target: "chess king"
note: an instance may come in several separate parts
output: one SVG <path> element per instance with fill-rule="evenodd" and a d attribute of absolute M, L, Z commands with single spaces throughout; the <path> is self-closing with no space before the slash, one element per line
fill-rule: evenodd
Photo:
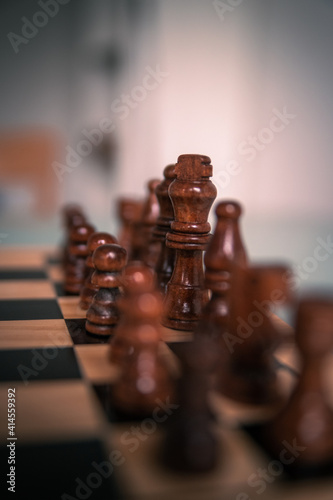
<path fill-rule="evenodd" d="M 202 313 L 203 308 L 209 299 L 208 291 L 204 286 L 203 251 L 205 250 L 210 237 L 210 225 L 207 220 L 210 209 L 217 195 L 216 188 L 210 179 L 212 175 L 212 167 L 210 158 L 202 155 L 186 154 L 179 156 L 175 169 L 176 179 L 169 185 L 169 194 L 174 210 L 174 220 L 171 225 L 171 230 L 166 237 L 166 245 L 170 248 L 174 249 L 176 254 L 174 271 L 168 284 L 165 299 L 163 324 L 167 327 L 180 330 L 194 330 Z"/>

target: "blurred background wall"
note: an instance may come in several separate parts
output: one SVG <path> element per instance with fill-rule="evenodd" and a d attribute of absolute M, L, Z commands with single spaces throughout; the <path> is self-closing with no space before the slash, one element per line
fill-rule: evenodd
<path fill-rule="evenodd" d="M 0 176 L 1 244 L 51 242 L 60 241 L 59 208 L 63 202 L 75 201 L 84 205 L 93 222 L 101 229 L 117 230 L 114 203 L 120 194 L 143 196 L 147 179 L 160 176 L 165 165 L 176 161 L 180 153 L 200 153 L 210 155 L 214 168 L 214 179 L 220 198 L 236 198 L 244 206 L 243 233 L 250 254 L 253 258 L 288 259 L 302 275 L 302 286 L 333 283 L 333 260 L 331 254 L 325 261 L 309 264 L 320 237 L 326 242 L 332 231 L 333 199 L 332 195 L 333 65 L 333 2 L 329 0 L 228 0 L 224 1 L 176 0 L 15 0 L 2 0 L 0 7 L 1 53 Z M 79 145 L 91 132 L 97 143 L 83 152 Z M 112 122 L 109 131 L 93 135 L 105 118 Z"/>

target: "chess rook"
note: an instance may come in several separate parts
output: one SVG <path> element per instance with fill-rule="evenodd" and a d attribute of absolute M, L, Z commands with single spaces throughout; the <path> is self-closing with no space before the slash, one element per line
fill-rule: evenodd
<path fill-rule="evenodd" d="M 213 175 L 210 157 L 190 154 L 179 156 L 175 169 L 177 177 L 169 187 L 169 193 L 174 209 L 174 220 L 171 225 L 171 231 L 167 233 L 166 244 L 169 248 L 175 249 L 176 256 L 174 270 L 167 287 L 165 299 L 163 324 L 167 327 L 180 330 L 194 330 L 204 307 L 209 297 L 208 292 L 204 287 L 203 252 L 206 248 L 210 237 L 210 225 L 207 220 L 209 211 L 217 193 L 216 188 L 209 178 Z"/>
<path fill-rule="evenodd" d="M 127 256 L 126 250 L 119 245 L 115 244 L 106 244 L 98 247 L 93 254 L 92 259 L 95 269 L 91 279 L 92 284 L 98 286 L 99 290 L 94 296 L 86 316 L 86 328 L 87 332 L 94 335 L 109 336 L 113 333 L 114 327 L 117 323 L 119 318 L 119 313 L 117 305 L 117 301 L 121 293 L 119 288 L 121 285 L 121 272 L 126 264 Z"/>
<path fill-rule="evenodd" d="M 159 255 L 155 269 L 157 277 L 158 286 L 164 295 L 165 294 L 167 284 L 171 277 L 174 268 L 175 254 L 175 249 L 166 246 L 166 234 L 171 230 L 171 224 L 174 219 L 174 215 L 172 203 L 168 191 L 170 185 L 176 177 L 175 168 L 175 164 L 170 164 L 164 170 L 164 180 L 156 187 L 155 191 L 160 207 L 160 214 L 153 232 L 153 239 L 159 242 Z"/>
<path fill-rule="evenodd" d="M 109 244 L 118 243 L 115 237 L 108 233 L 102 232 L 94 232 L 89 238 L 87 243 L 87 247 L 89 254 L 86 260 L 86 274 L 87 276 L 84 285 L 81 290 L 80 295 L 80 302 L 79 304 L 82 309 L 87 310 L 91 303 L 94 296 L 100 287 L 92 283 L 92 275 L 95 269 L 92 258 L 93 253 L 95 249 L 104 244 Z"/>

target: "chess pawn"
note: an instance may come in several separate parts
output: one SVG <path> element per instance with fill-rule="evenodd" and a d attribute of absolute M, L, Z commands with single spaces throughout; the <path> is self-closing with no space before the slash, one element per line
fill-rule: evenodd
<path fill-rule="evenodd" d="M 63 221 L 65 228 L 71 227 L 72 226 L 74 221 L 75 221 L 76 216 L 80 216 L 83 218 L 85 217 L 81 206 L 76 204 L 68 204 L 63 207 L 62 211 Z"/>
<path fill-rule="evenodd" d="M 155 268 L 158 286 L 162 293 L 166 294 L 166 287 L 171 277 L 174 268 L 175 254 L 175 249 L 166 246 L 166 234 L 170 231 L 171 223 L 174 219 L 174 215 L 172 203 L 168 192 L 170 184 L 175 180 L 176 176 L 175 169 L 175 164 L 170 164 L 164 170 L 164 180 L 156 187 L 155 191 L 160 207 L 160 214 L 153 232 L 153 240 L 160 242 L 159 256 Z"/>
<path fill-rule="evenodd" d="M 82 209 L 79 205 L 73 204 L 68 204 L 63 207 L 62 212 L 62 216 L 63 226 L 66 231 L 67 235 L 69 236 L 70 231 L 72 228 L 87 222 L 86 217 Z"/>
<path fill-rule="evenodd" d="M 231 288 L 232 278 L 232 271 L 238 267 L 246 268 L 247 264 L 247 257 L 240 233 L 239 224 L 239 220 L 242 212 L 241 207 L 237 202 L 229 201 L 225 201 L 218 204 L 215 211 L 217 218 L 215 230 L 210 240 L 204 257 L 205 267 L 205 288 L 211 290 L 211 297 L 204 310 L 196 334 L 208 334 L 218 339 L 227 329 L 230 313 Z"/>
<path fill-rule="evenodd" d="M 86 277 L 85 272 L 86 272 L 85 265 L 86 258 L 88 254 L 87 242 L 90 235 L 96 231 L 94 227 L 86 223 L 82 223 L 72 227 L 70 231 L 68 253 L 65 271 L 65 282 L 64 289 L 66 293 L 75 294 L 79 294 L 82 286 Z"/>
<path fill-rule="evenodd" d="M 82 209 L 79 205 L 73 204 L 68 204 L 64 206 L 62 212 L 63 224 L 65 232 L 65 240 L 62 246 L 62 250 L 61 261 L 63 269 L 65 270 L 69 259 L 69 244 L 70 246 L 69 238 L 72 228 L 86 223 L 87 221 Z"/>
<path fill-rule="evenodd" d="M 155 289 L 156 283 L 156 276 L 153 270 L 141 262 L 137 261 L 133 261 L 128 264 L 124 270 L 122 277 L 122 285 L 124 293 L 122 299 L 118 301 L 118 307 L 122 314 L 121 320 L 118 325 L 114 336 L 111 340 L 110 359 L 112 363 L 121 364 L 134 350 L 133 342 L 135 338 L 138 324 L 136 320 L 141 318 L 140 308 L 138 311 L 138 299 L 142 294 L 151 292 Z M 154 332 L 157 337 L 159 334 L 159 329 L 155 329 Z M 137 314 L 138 318 L 134 315 Z"/>
<path fill-rule="evenodd" d="M 238 268 L 233 271 L 232 295 L 228 331 L 223 333 L 221 339 L 221 362 L 218 370 L 217 379 L 218 388 L 225 395 L 236 400 L 252 404 L 269 404 L 279 402 L 280 397 L 273 354 L 281 339 L 278 331 L 271 319 L 273 305 L 283 303 L 290 300 L 290 293 L 285 278 L 289 268 L 283 266 L 257 266 L 246 269 Z"/>
<path fill-rule="evenodd" d="M 169 193 L 174 209 L 174 220 L 171 224 L 171 231 L 167 233 L 166 244 L 169 248 L 175 249 L 176 256 L 174 270 L 167 287 L 164 309 L 163 325 L 170 328 L 181 330 L 194 330 L 209 298 L 208 291 L 204 287 L 203 252 L 206 248 L 210 237 L 210 225 L 207 221 L 210 208 L 216 196 L 216 189 L 214 185 L 209 179 L 212 175 L 211 159 L 206 156 L 196 155 L 180 155 L 175 168 L 177 178 L 170 184 Z"/>
<path fill-rule="evenodd" d="M 113 387 L 113 403 L 117 409 L 128 414 L 143 415 L 150 414 L 156 407 L 156 399 L 164 400 L 172 395 L 172 384 L 168 369 L 159 353 L 159 345 L 161 336 L 160 317 L 162 310 L 162 301 L 159 292 L 155 291 L 155 279 L 153 271 L 141 263 L 133 263 L 126 267 L 124 277 L 125 295 L 119 303 L 122 315 L 122 321 L 118 326 L 116 334 L 111 343 L 111 360 L 116 362 L 120 368 L 121 373 L 120 377 Z"/>
<path fill-rule="evenodd" d="M 118 202 L 118 216 L 120 220 L 122 225 L 118 240 L 120 245 L 126 250 L 128 255 L 130 256 L 132 252 L 133 236 L 135 223 L 136 224 L 140 222 L 143 206 L 143 202 L 134 199 L 126 198 L 121 198 Z"/>
<path fill-rule="evenodd" d="M 140 221 L 134 225 L 134 230 L 132 248 L 131 261 L 135 261 L 138 260 L 143 262 L 153 268 L 155 267 L 158 255 L 159 246 L 152 239 L 152 234 L 159 212 L 159 206 L 155 192 L 157 185 L 162 181 L 153 179 L 147 183 L 148 195 L 143 205 L 141 217 Z"/>
<path fill-rule="evenodd" d="M 92 275 L 94 271 L 94 266 L 92 258 L 93 253 L 95 249 L 104 244 L 109 244 L 118 243 L 115 237 L 108 233 L 102 232 L 94 232 L 89 238 L 87 244 L 89 254 L 86 260 L 86 279 L 80 293 L 80 302 L 79 304 L 82 309 L 87 310 L 89 307 L 95 294 L 99 290 L 98 286 L 92 283 Z"/>
<path fill-rule="evenodd" d="M 121 274 L 123 269 L 126 264 L 127 257 L 126 250 L 119 245 L 115 244 L 105 244 L 98 247 L 93 254 L 92 259 L 95 270 L 91 279 L 92 284 L 98 286 L 99 290 L 94 296 L 86 315 L 86 331 L 91 334 L 102 336 L 110 336 L 114 331 L 114 327 L 117 323 L 119 318 L 119 313 L 117 305 L 117 301 L 121 294 L 119 287 L 121 286 Z"/>
<path fill-rule="evenodd" d="M 303 362 L 299 379 L 287 404 L 271 423 L 266 425 L 265 438 L 274 454 L 280 454 L 284 442 L 297 443 L 298 455 L 290 466 L 294 469 L 305 467 L 319 470 L 326 464 L 330 463 L 330 472 L 332 471 L 333 457 L 333 409 L 329 404 L 325 379 L 326 358 L 331 355 L 333 347 L 333 301 L 326 298 L 310 297 L 300 303 L 297 316 L 295 338 Z"/>
<path fill-rule="evenodd" d="M 206 472 L 214 468 L 218 459 L 218 445 L 214 427 L 214 417 L 210 407 L 208 398 L 211 387 L 211 375 L 215 368 L 218 361 L 218 353 L 209 337 L 197 337 L 188 347 L 182 360 L 182 375 L 178 382 L 177 400 L 178 407 L 171 416 L 167 424 L 167 431 L 163 453 L 164 461 L 169 467 L 178 471 L 195 472 Z"/>

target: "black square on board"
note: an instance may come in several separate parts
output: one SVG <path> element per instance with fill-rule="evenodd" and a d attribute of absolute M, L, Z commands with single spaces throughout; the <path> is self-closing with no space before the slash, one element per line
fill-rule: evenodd
<path fill-rule="evenodd" d="M 54 282 L 53 285 L 56 292 L 57 297 L 62 297 L 67 295 L 64 289 L 64 284 L 61 282 Z"/>
<path fill-rule="evenodd" d="M 47 259 L 47 263 L 50 265 L 60 265 L 61 263 L 61 259 L 57 257 L 53 256 L 52 256 Z"/>
<path fill-rule="evenodd" d="M 0 269 L 0 280 L 47 280 L 47 273 L 43 270 L 29 269 Z"/>
<path fill-rule="evenodd" d="M 96 439 L 89 439 L 82 441 L 59 442 L 61 443 L 21 444 L 18 440 L 16 446 L 16 488 L 12 498 L 16 500 L 26 500 L 31 499 L 42 500 L 52 500 L 86 498 L 93 500 L 119 500 L 123 498 L 116 481 L 116 472 L 117 466 L 113 466 L 101 442 Z M 7 462 L 9 449 L 5 446 L 1 446 L 0 451 L 2 470 L 10 470 Z M 123 458 L 119 451 L 117 457 L 121 468 Z M 1 498 L 10 498 L 6 495 Z M 3 489 L 7 487 L 3 483 Z"/>
<path fill-rule="evenodd" d="M 59 319 L 63 319 L 63 315 L 57 302 L 55 299 L 21 299 L 17 300 L 4 300 L 0 301 L 0 321 L 25 320 Z"/>
<path fill-rule="evenodd" d="M 0 381 L 22 381 L 29 383 L 34 381 L 68 379 L 76 379 L 81 378 L 81 374 L 75 354 L 72 347 L 48 347 L 44 348 L 20 349 L 0 351 Z"/>

